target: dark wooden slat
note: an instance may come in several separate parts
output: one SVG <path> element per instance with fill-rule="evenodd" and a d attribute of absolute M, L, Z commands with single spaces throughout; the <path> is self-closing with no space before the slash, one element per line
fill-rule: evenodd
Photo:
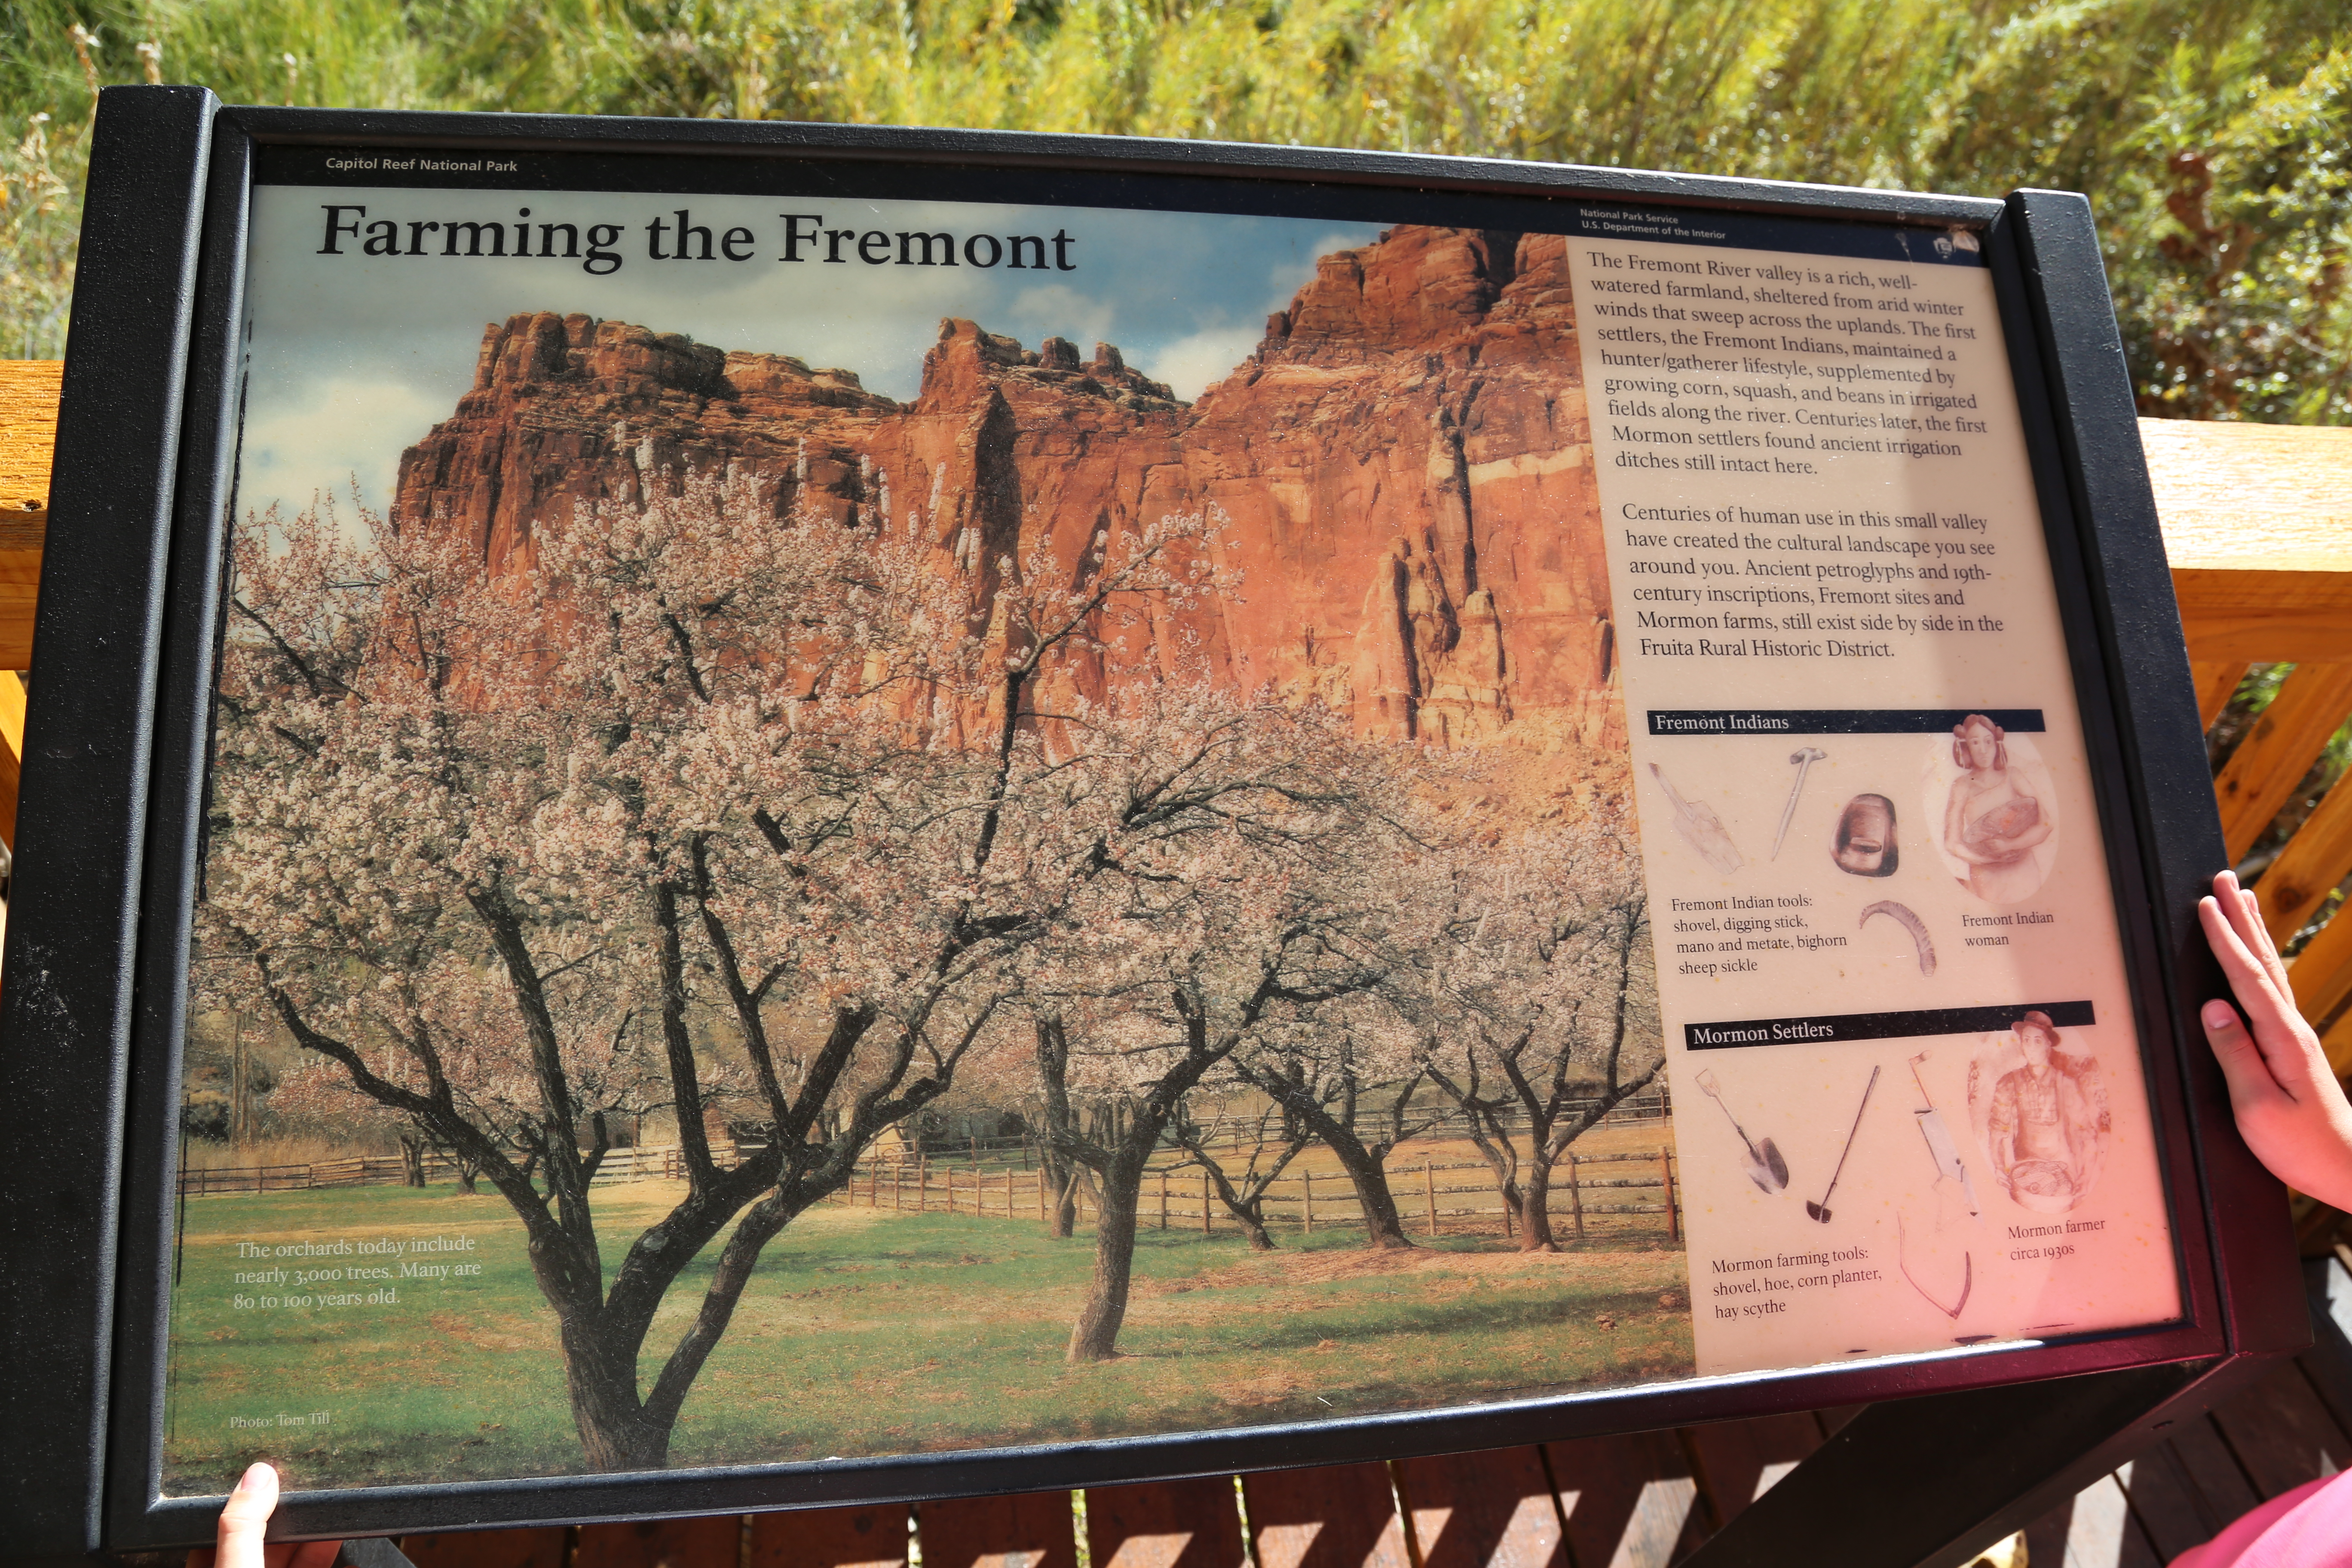
<path fill-rule="evenodd" d="M 1087 1531 L 1092 1568 L 1242 1568 L 1244 1558 L 1234 1484 L 1228 1475 L 1155 1484 L 1091 1489 L 1087 1491 Z"/>
<path fill-rule="evenodd" d="M 409 1535 L 401 1541 L 400 1549 L 417 1568 L 563 1568 L 569 1531 L 560 1528 L 438 1532 Z"/>
<path fill-rule="evenodd" d="M 917 1529 L 926 1568 L 1076 1568 L 1076 1537 L 1070 1493 L 1055 1491 L 922 1503 L 918 1513 Z"/>
<path fill-rule="evenodd" d="M 2352 1466 L 2352 1446 L 2319 1402 L 2299 1367 L 2289 1362 L 2279 1366 L 2251 1388 L 2218 1407 L 2212 1415 L 2230 1447 L 2265 1500 L 2305 1482 Z"/>
<path fill-rule="evenodd" d="M 2340 1428 L 2352 1433 L 2352 1278 L 2337 1257 L 2305 1263 L 2305 1284 L 2312 1312 L 2313 1345 L 2296 1358 L 2320 1399 Z"/>
<path fill-rule="evenodd" d="M 1250 1474 L 1242 1479 L 1257 1568 L 1411 1568 L 1402 1519 L 1397 1512 L 1387 1467 L 1373 1463 Z"/>
<path fill-rule="evenodd" d="M 1397 1479 L 1423 1568 L 1568 1568 L 1559 1516 L 1540 1452 L 1533 1447 L 1407 1459 L 1397 1465 Z"/>
<path fill-rule="evenodd" d="M 2210 1515 L 2221 1523 L 2238 1517 L 2263 1500 L 2209 1415 L 2176 1429 L 2171 1439 Z"/>
<path fill-rule="evenodd" d="M 2213 1506 L 2179 1448 L 2169 1441 L 2149 1451 L 2117 1473 L 2132 1509 L 2156 1551 L 2167 1559 L 2210 1539 L 2235 1515 L 2222 1515 Z M 2235 1463 L 2225 1455 L 2221 1456 L 2239 1489 L 2245 1483 L 2235 1473 Z"/>
<path fill-rule="evenodd" d="M 736 1514 L 584 1526 L 581 1529 L 572 1568 L 738 1568 L 741 1552 L 742 1518 Z"/>
<path fill-rule="evenodd" d="M 1684 1430 L 1686 1447 L 1696 1461 L 1700 1489 L 1718 1524 L 1737 1516 L 1790 1466 L 1802 1460 L 1825 1440 L 1818 1423 L 1808 1414 L 1793 1414 L 1742 1421 L 1714 1423 Z"/>
<path fill-rule="evenodd" d="M 1664 1431 L 1549 1444 L 1546 1448 L 1566 1525 L 1568 1545 L 1578 1568 L 1663 1568 L 1696 1547 L 1706 1534 L 1697 1507 L 1697 1481 L 1675 1433 Z"/>
<path fill-rule="evenodd" d="M 749 1550 L 749 1568 L 902 1568 L 908 1559 L 908 1508 L 905 1503 L 763 1514 L 753 1518 Z"/>

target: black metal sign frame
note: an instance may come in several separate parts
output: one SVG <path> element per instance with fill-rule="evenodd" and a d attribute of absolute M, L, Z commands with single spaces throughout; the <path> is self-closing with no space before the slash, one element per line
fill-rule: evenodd
<path fill-rule="evenodd" d="M 867 194 L 1403 220 L 1540 230 L 1564 203 L 1619 200 L 1663 209 L 1972 232 L 1982 242 L 2001 310 L 2094 764 L 2183 1272 L 2182 1321 L 2032 1347 L 1924 1353 L 1884 1364 L 1757 1374 L 1293 1426 L 887 1458 L 290 1494 L 278 1516 L 280 1534 L 310 1537 L 724 1511 L 1057 1488 L 1477 1448 L 2185 1363 L 2221 1363 L 2294 1350 L 2307 1336 L 2283 1192 L 2243 1149 L 2196 1023 L 2197 1005 L 2220 989 L 2191 907 L 2223 857 L 2183 644 L 2088 205 L 2074 195 L 2025 191 L 2000 201 L 1500 162 L 1097 138 L 730 122 L 379 113 L 225 107 L 199 89 L 110 89 L 100 110 L 65 385 L 24 774 L 23 828 L 0 1003 L 0 1087 L 16 1134 L 0 1184 L 0 1510 L 11 1521 L 7 1555 L 33 1559 L 205 1541 L 219 1500 L 163 1497 L 159 1475 L 182 1022 L 236 427 L 247 216 L 257 160 L 334 146 L 593 157 L 608 181 L 642 170 L 649 189 L 751 189 L 778 167 Z"/>

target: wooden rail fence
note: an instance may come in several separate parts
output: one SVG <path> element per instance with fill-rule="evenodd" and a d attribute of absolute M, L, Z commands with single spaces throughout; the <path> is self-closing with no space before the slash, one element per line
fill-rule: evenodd
<path fill-rule="evenodd" d="M 1058 1197 L 1075 1204 L 1079 1221 L 1099 1216 L 1099 1198 L 1083 1179 L 1058 1192 L 1045 1169 L 985 1169 L 955 1159 L 863 1162 L 831 1201 L 843 1205 L 992 1218 L 1047 1220 Z M 1567 1156 L 1555 1169 L 1550 1192 L 1554 1230 L 1581 1239 L 1592 1233 L 1638 1227 L 1658 1216 L 1671 1239 L 1679 1239 L 1682 1210 L 1675 1153 L 1664 1146 L 1654 1152 Z M 1386 1174 L 1402 1222 L 1428 1236 L 1443 1235 L 1447 1225 L 1513 1234 L 1517 1222 L 1484 1163 L 1424 1158 L 1391 1166 Z M 408 1179 L 408 1162 L 395 1155 L 236 1167 L 186 1167 L 179 1174 L 179 1193 L 187 1197 L 401 1184 Z M 1306 1234 L 1365 1225 L 1350 1180 L 1342 1173 L 1298 1171 L 1270 1183 L 1258 1207 L 1262 1222 Z M 1198 1226 L 1203 1234 L 1236 1234 L 1243 1228 L 1216 1194 L 1209 1173 L 1188 1162 L 1148 1168 L 1141 1194 L 1141 1220 L 1161 1230 Z M 595 1184 L 685 1177 L 677 1144 L 610 1150 L 593 1178 Z M 434 1153 L 423 1162 L 427 1182 L 452 1181 L 458 1167 L 446 1154 Z"/>
<path fill-rule="evenodd" d="M 908 1212 L 1045 1221 L 1059 1199 L 1072 1204 L 1081 1223 L 1090 1212 L 1099 1219 L 1099 1198 L 1084 1179 L 1066 1181 L 1059 1191 L 1045 1172 L 1006 1169 L 992 1173 L 929 1160 L 862 1164 L 833 1201 L 845 1205 Z M 1581 1239 L 1593 1230 L 1623 1228 L 1628 1216 L 1659 1216 L 1671 1239 L 1679 1239 L 1681 1213 L 1675 1153 L 1664 1147 L 1654 1152 L 1569 1157 L 1556 1168 L 1550 1200 L 1555 1228 Z M 1387 1167 L 1388 1183 L 1403 1224 L 1428 1236 L 1443 1235 L 1448 1222 L 1473 1221 L 1482 1231 L 1498 1226 L 1508 1235 L 1516 1223 L 1484 1163 L 1422 1159 Z M 1139 1221 L 1148 1227 L 1234 1234 L 1244 1228 L 1218 1196 L 1210 1174 L 1192 1163 L 1148 1167 L 1139 1197 Z M 1352 1184 L 1344 1173 L 1300 1172 L 1270 1183 L 1258 1210 L 1263 1223 L 1307 1234 L 1366 1224 Z M 1594 1166 L 1614 1170 L 1631 1165 L 1642 1173 L 1591 1175 Z M 1639 1192 L 1655 1193 L 1655 1201 L 1625 1201 Z M 1466 1184 L 1454 1178 L 1465 1171 L 1479 1178 Z"/>

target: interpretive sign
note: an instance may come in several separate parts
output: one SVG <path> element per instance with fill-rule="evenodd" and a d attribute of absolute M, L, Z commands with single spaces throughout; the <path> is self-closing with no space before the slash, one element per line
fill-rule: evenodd
<path fill-rule="evenodd" d="M 45 605 L 35 727 L 146 679 L 160 839 L 113 896 L 140 932 L 130 1063 L 116 1382 L 108 1540 L 178 1542 L 254 1458 L 282 1468 L 299 1532 L 996 1489 L 1519 1440 L 2206 1355 L 2238 1348 L 2207 1205 L 2249 1174 L 2174 1014 L 2179 917 L 2147 890 L 2203 851 L 2155 839 L 2150 748 L 2183 746 L 2181 658 L 2118 631 L 2086 556 L 2149 548 L 2146 513 L 2108 517 L 2051 408 L 2061 342 L 2023 205 L 1267 151 L 847 132 L 244 110 L 149 93 L 108 109 L 179 121 L 190 194 L 185 379 L 156 672 L 81 670 L 89 612 Z M 29 856 L 9 954 L 8 1070 L 27 1077 L 64 971 L 28 980 L 49 908 Z M 98 811 L 29 771 L 26 843 Z"/>

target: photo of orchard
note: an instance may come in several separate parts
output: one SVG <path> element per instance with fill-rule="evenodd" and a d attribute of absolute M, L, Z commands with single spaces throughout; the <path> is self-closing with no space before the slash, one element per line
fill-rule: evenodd
<path fill-rule="evenodd" d="M 1325 257 L 1254 353 L 1189 404 L 1101 344 L 1023 343 L 948 319 L 907 403 L 783 353 L 723 353 L 649 324 L 530 313 L 490 325 L 457 410 L 406 446 L 393 501 L 249 517 L 236 539 L 194 963 L 166 1466 L 192 1491 L 266 1454 L 306 1485 L 788 1460 L 1102 1437 L 1351 1415 L 1689 1374 L 1692 1344 L 1654 984 L 1564 242 L 1557 237 L 1409 227 Z"/>

